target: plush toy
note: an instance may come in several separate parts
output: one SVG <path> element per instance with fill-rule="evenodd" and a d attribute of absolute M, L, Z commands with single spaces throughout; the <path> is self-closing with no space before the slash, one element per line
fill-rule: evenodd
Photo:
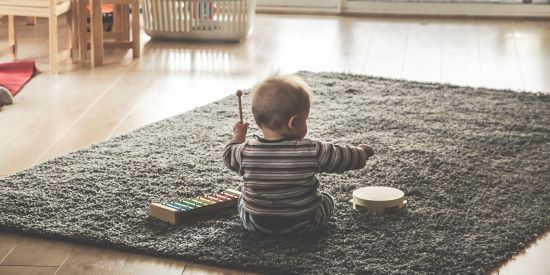
<path fill-rule="evenodd" d="M 193 19 L 206 20 L 213 20 L 214 17 L 217 13 L 218 9 L 217 5 L 214 1 L 196 0 L 191 2 L 190 10 L 191 16 L 192 14 Z"/>
<path fill-rule="evenodd" d="M 10 92 L 5 88 L 1 86 L 0 87 L 0 107 L 2 107 L 4 105 L 11 105 L 13 102 L 13 98 Z"/>

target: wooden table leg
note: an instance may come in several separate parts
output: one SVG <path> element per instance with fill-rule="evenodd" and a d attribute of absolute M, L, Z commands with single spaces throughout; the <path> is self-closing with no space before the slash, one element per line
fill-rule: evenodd
<path fill-rule="evenodd" d="M 129 9 L 129 5 L 122 5 L 122 9 L 121 16 L 123 35 L 123 40 L 126 41 L 130 40 L 130 30 L 131 28 L 129 19 L 130 17 Z"/>
<path fill-rule="evenodd" d="M 101 9 L 102 1 L 100 0 L 90 0 L 91 10 L 90 20 L 91 38 L 91 47 L 92 63 L 92 67 L 99 66 L 103 65 L 103 26 Z"/>
<path fill-rule="evenodd" d="M 9 14 L 8 19 L 8 41 L 11 52 L 12 57 L 12 61 L 17 59 L 17 50 L 16 35 L 15 20 L 15 16 Z"/>
<path fill-rule="evenodd" d="M 138 0 L 134 0 L 132 4 L 132 41 L 133 57 L 139 57 L 140 55 L 140 9 L 139 2 Z"/>
<path fill-rule="evenodd" d="M 85 0 L 76 0 L 77 4 L 77 16 L 74 20 L 78 22 L 77 27 L 78 25 L 78 37 L 79 59 L 81 63 L 87 60 L 88 44 L 88 37 L 87 24 L 86 20 L 88 13 L 86 10 L 86 4 L 87 4 Z"/>
<path fill-rule="evenodd" d="M 121 5 L 114 5 L 113 3 L 113 14 L 112 19 L 113 17 L 112 29 L 112 33 L 119 33 L 121 30 L 121 23 L 119 19 L 120 19 L 121 13 Z M 120 36 L 117 35 L 114 39 L 117 41 L 121 41 L 122 40 Z"/>

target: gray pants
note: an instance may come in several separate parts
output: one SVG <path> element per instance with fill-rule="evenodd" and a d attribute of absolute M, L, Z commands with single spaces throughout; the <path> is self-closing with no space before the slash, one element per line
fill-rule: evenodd
<path fill-rule="evenodd" d="M 240 197 L 237 205 L 239 214 L 244 227 L 249 231 L 265 233 L 271 235 L 300 234 L 317 231 L 323 229 L 327 224 L 334 210 L 334 198 L 329 194 L 321 191 L 322 197 L 322 202 L 319 208 L 313 213 L 307 216 L 292 218 L 283 217 L 261 216 L 250 214 L 244 208 L 242 196 Z"/>

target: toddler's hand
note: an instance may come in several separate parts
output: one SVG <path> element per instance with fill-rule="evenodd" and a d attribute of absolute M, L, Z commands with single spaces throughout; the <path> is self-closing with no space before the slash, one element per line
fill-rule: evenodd
<path fill-rule="evenodd" d="M 359 144 L 361 145 L 356 146 L 364 150 L 367 154 L 367 159 L 374 155 L 374 152 L 372 148 L 368 145 L 364 144 Z"/>
<path fill-rule="evenodd" d="M 233 129 L 233 138 L 237 140 L 244 141 L 246 138 L 247 131 L 249 124 L 250 123 L 242 123 L 239 121 L 237 121 L 234 126 Z"/>

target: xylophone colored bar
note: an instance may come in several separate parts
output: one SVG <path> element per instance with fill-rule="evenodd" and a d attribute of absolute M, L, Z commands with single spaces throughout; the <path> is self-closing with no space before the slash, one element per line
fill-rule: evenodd
<path fill-rule="evenodd" d="M 219 209 L 235 206 L 241 193 L 238 191 L 231 189 L 226 190 L 215 194 L 193 197 L 195 198 L 184 199 L 176 201 L 172 201 L 161 203 L 149 203 L 149 212 L 150 216 L 172 224 L 178 224 L 183 222 L 187 218 Z"/>

